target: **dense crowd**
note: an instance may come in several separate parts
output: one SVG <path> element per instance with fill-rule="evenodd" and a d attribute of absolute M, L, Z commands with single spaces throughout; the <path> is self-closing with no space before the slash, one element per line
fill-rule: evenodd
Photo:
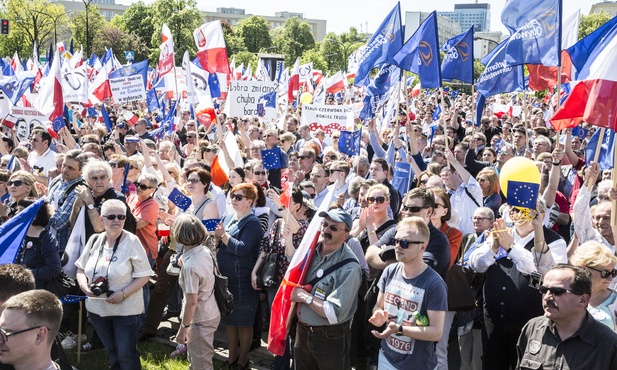
<path fill-rule="evenodd" d="M 260 345 L 274 299 L 297 248 L 306 239 L 313 239 L 311 221 L 317 218 L 320 236 L 303 285 L 294 289 L 290 299 L 297 303 L 284 354 L 275 356 L 274 369 L 347 369 L 361 365 L 369 369 L 449 369 L 492 369 L 538 368 L 543 363 L 570 363 L 569 368 L 617 368 L 617 297 L 612 281 L 616 276 L 615 225 L 611 223 L 611 202 L 617 200 L 611 170 L 585 159 L 585 145 L 596 130 L 589 126 L 580 137 L 566 129 L 558 136 L 543 118 L 549 108 L 542 100 L 517 94 L 491 97 L 487 102 L 523 106 L 520 116 L 496 115 L 487 107 L 478 126 L 473 126 L 474 100 L 471 95 L 446 96 L 437 92 L 425 92 L 399 105 L 398 115 L 388 120 L 355 121 L 348 131 L 363 130 L 359 155 L 349 156 L 339 149 L 340 131 L 316 130 L 300 122 L 301 108 L 278 112 L 285 117 L 268 122 L 258 117 L 229 117 L 219 112 L 216 122 L 199 123 L 188 108 L 181 110 L 173 133 L 160 133 L 160 116 L 138 106 L 109 106 L 113 130 L 109 132 L 99 118 L 100 106 L 82 113 L 78 106 L 68 106 L 69 120 L 57 134 L 43 127 L 4 127 L 0 150 L 0 218 L 4 224 L 43 196 L 46 200 L 28 230 L 15 262 L 31 269 L 37 289 L 45 289 L 63 271 L 74 278 L 86 299 L 87 319 L 96 334 L 84 341 L 82 351 L 107 349 L 111 369 L 140 369 L 137 341 L 154 337 L 163 318 L 179 316 L 176 356 L 187 352 L 192 369 L 212 369 L 214 333 L 221 324 L 225 327 L 229 348 L 228 368 L 250 369 L 249 352 Z M 500 186 L 500 173 L 509 160 L 524 156 L 537 165 L 541 178 L 537 206 L 526 209 L 510 205 Z M 79 321 L 75 305 L 65 305 L 61 329 L 64 350 L 76 347 Z M 228 280 L 228 288 L 235 298 L 231 314 L 220 314 L 213 292 L 216 267 Z M 394 182 L 396 162 L 410 163 L 409 183 Z M 281 164 L 274 168 L 264 162 L 263 153 L 275 149 Z M 224 184 L 215 185 L 220 161 L 229 169 Z M 233 135 L 244 164 L 233 161 L 237 154 L 224 138 Z M 134 124 L 122 119 L 127 108 L 140 117 Z M 602 352 L 585 345 L 592 340 L 602 341 Z M 182 195 L 191 201 L 188 209 L 181 206 Z M 567 346 L 571 351 L 554 349 L 558 344 Z M 597 329 L 596 320 L 611 330 Z M 338 104 L 332 95 L 325 104 Z M 263 271 L 274 268 L 265 281 Z"/>

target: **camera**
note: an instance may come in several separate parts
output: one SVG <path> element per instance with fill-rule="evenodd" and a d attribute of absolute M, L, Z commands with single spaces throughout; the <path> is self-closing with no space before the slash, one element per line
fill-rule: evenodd
<path fill-rule="evenodd" d="M 90 286 L 89 288 L 92 293 L 96 296 L 100 296 L 105 293 L 106 293 L 108 297 L 113 294 L 113 291 L 109 291 L 109 288 L 108 281 L 105 277 L 99 276 Z"/>

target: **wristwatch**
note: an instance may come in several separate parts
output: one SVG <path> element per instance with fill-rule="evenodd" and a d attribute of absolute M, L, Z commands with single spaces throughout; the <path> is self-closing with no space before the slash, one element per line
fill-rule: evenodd
<path fill-rule="evenodd" d="M 92 204 L 88 204 L 87 206 L 88 210 L 90 210 L 94 209 L 94 205 Z"/>
<path fill-rule="evenodd" d="M 403 335 L 403 326 L 401 323 L 401 326 L 400 324 L 396 333 L 396 335 Z"/>
<path fill-rule="evenodd" d="M 313 301 L 314 296 L 310 295 L 306 298 L 305 299 L 305 303 L 306 305 L 310 305 Z"/>
<path fill-rule="evenodd" d="M 183 327 L 186 328 L 190 327 L 192 325 L 190 324 L 186 325 L 182 324 Z"/>

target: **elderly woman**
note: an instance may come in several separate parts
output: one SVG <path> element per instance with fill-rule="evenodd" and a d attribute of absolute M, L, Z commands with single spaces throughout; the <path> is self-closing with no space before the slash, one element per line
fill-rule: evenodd
<path fill-rule="evenodd" d="M 496 215 L 499 214 L 499 209 L 502 203 L 502 199 L 500 194 L 499 177 L 495 169 L 491 167 L 486 167 L 480 171 L 476 177 L 482 191 L 483 199 L 483 206 L 491 208 Z"/>
<path fill-rule="evenodd" d="M 572 264 L 586 268 L 591 272 L 592 278 L 592 291 L 589 303 L 587 309 L 592 316 L 598 321 L 617 331 L 617 320 L 616 316 L 617 304 L 617 292 L 609 288 L 614 278 L 617 277 L 617 271 L 615 268 L 617 264 L 617 257 L 607 247 L 600 243 L 593 241 L 589 241 L 584 243 L 577 248 L 570 260 Z"/>
<path fill-rule="evenodd" d="M 156 234 L 156 224 L 158 219 L 159 205 L 153 197 L 154 192 L 157 190 L 158 180 L 155 175 L 149 173 L 140 175 L 134 185 L 136 189 L 136 194 L 129 196 L 127 200 L 131 212 L 136 220 L 136 235 L 139 239 L 144 249 L 146 250 L 150 266 L 153 266 L 155 260 L 158 255 L 158 242 Z"/>
<path fill-rule="evenodd" d="M 0 223 L 3 223 L 14 216 L 19 211 L 18 207 L 18 203 L 27 197 L 33 197 L 37 198 L 39 197 L 34 176 L 28 172 L 21 170 L 13 173 L 6 183 L 10 196 L 8 204 L 0 204 Z"/>
<path fill-rule="evenodd" d="M 176 341 L 180 344 L 187 344 L 190 369 L 203 370 L 213 369 L 213 361 L 214 351 L 213 342 L 215 333 L 221 318 L 213 292 L 214 286 L 214 266 L 213 255 L 203 246 L 208 234 L 200 219 L 190 214 L 183 214 L 176 219 L 172 230 L 172 237 L 184 246 L 184 253 L 181 259 L 182 267 L 179 277 L 179 282 L 184 295 L 180 326 L 176 336 Z"/>
<path fill-rule="evenodd" d="M 229 356 L 228 361 L 230 365 L 237 364 L 236 368 L 249 369 L 248 353 L 251 345 L 254 320 L 259 298 L 259 293 L 251 287 L 251 273 L 258 257 L 260 243 L 264 234 L 259 219 L 252 213 L 252 208 L 257 198 L 257 189 L 253 184 L 243 183 L 234 187 L 231 192 L 232 206 L 235 212 L 226 216 L 214 232 L 215 236 L 219 242 L 217 257 L 222 275 L 228 277 L 229 290 L 233 294 L 235 302 L 234 311 L 221 319 L 225 325 L 229 346 Z M 239 342 L 239 349 L 235 344 Z"/>
<path fill-rule="evenodd" d="M 279 142 L 282 149 L 283 150 L 288 154 L 289 154 L 294 151 L 294 145 L 296 141 L 296 138 L 294 134 L 290 132 L 286 132 L 279 136 Z"/>
<path fill-rule="evenodd" d="M 103 203 L 100 219 L 104 226 L 104 232 L 89 239 L 77 263 L 77 282 L 81 290 L 90 298 L 85 301 L 89 319 L 109 353 L 109 367 L 113 369 L 141 369 L 140 356 L 137 350 L 138 326 L 139 316 L 145 311 L 142 289 L 149 279 L 151 270 L 145 250 L 136 236 L 123 230 L 127 209 L 126 205 L 120 200 L 112 199 Z"/>

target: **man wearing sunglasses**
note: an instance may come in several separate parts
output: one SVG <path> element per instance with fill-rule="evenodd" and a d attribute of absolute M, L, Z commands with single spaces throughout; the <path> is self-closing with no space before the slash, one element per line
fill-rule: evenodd
<path fill-rule="evenodd" d="M 544 315 L 530 320 L 525 326 L 517 343 L 518 369 L 545 369 L 558 367 L 572 369 L 617 369 L 617 334 L 607 326 L 599 322 L 587 311 L 592 289 L 591 274 L 582 267 L 570 265 L 558 265 L 546 273 L 540 291 Z"/>
<path fill-rule="evenodd" d="M 357 259 L 346 242 L 352 225 L 351 215 L 339 208 L 334 208 L 326 212 L 322 211 L 318 216 L 323 217 L 320 237 L 306 276 L 305 283 L 311 285 L 312 289 L 299 287 L 294 289 L 291 296 L 292 301 L 298 303 L 298 321 L 295 348 L 295 362 L 297 370 L 334 369 L 350 370 L 351 366 L 349 353 L 351 348 L 350 322 L 356 312 L 358 291 L 362 282 L 361 269 Z"/>
<path fill-rule="evenodd" d="M 396 368 L 435 369 L 437 365 L 434 342 L 438 342 L 442 335 L 447 304 L 446 286 L 442 278 L 424 262 L 423 256 L 427 246 L 430 232 L 427 223 L 420 217 L 408 217 L 400 222 L 396 229 L 395 248 L 397 263 L 387 267 L 382 274 L 378 285 L 379 289 L 378 298 L 369 322 L 377 327 L 387 324 L 384 331 L 373 330 L 372 334 L 378 338 L 382 338 L 381 345 L 382 350 L 379 355 L 379 367 L 387 369 Z M 428 317 L 428 324 L 420 324 L 415 313 Z"/>

